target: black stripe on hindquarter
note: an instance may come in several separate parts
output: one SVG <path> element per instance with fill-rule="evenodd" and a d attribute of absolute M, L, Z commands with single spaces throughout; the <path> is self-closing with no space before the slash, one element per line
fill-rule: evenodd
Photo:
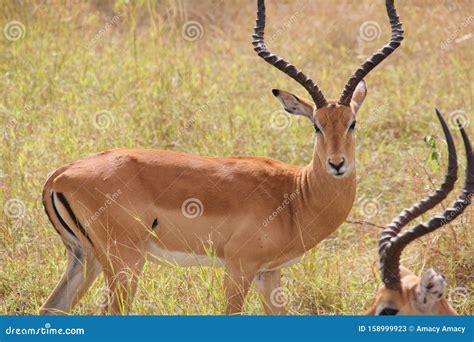
<path fill-rule="evenodd" d="M 48 219 L 55 230 L 56 230 L 59 235 L 61 235 L 60 232 L 54 224 L 51 216 L 48 210 L 47 209 L 46 204 L 44 199 L 43 201 L 43 207 L 46 214 L 48 218 Z M 54 202 L 52 197 L 51 195 L 51 199 L 53 206 L 54 210 Z"/>
<path fill-rule="evenodd" d="M 80 231 L 87 239 L 91 244 L 92 246 L 93 244 L 91 240 L 90 237 L 84 228 L 75 215 L 73 211 L 65 197 L 62 193 L 58 192 L 56 192 L 56 194 L 58 198 L 66 209 L 72 220 L 73 220 Z M 61 222 L 61 223 L 65 224 L 65 222 Z M 61 216 L 57 213 L 59 217 Z M 67 229 L 71 230 L 69 227 Z"/>
<path fill-rule="evenodd" d="M 46 206 L 45 200 L 43 200 L 43 206 L 46 214 L 51 224 L 60 237 L 62 237 L 62 235 L 61 233 L 54 223 L 50 214 Z M 53 208 L 59 220 L 61 220 L 61 218 L 57 213 L 56 207 L 55 207 L 53 198 L 51 193 L 51 200 Z M 71 246 L 68 245 L 70 244 L 65 243 L 66 249 L 67 249 L 72 252 L 72 250 Z"/>
<path fill-rule="evenodd" d="M 71 234 L 74 238 L 78 239 L 74 232 L 72 230 L 67 224 L 61 216 L 55 204 L 54 195 L 56 193 L 52 192 L 51 195 L 51 199 L 53 208 L 56 215 L 61 224 L 66 230 L 69 234 Z M 49 218 L 49 215 L 48 216 Z M 54 227 L 54 224 L 53 225 Z"/>
<path fill-rule="evenodd" d="M 158 226 L 159 222 L 157 218 L 156 217 L 151 226 L 152 230 L 156 230 L 154 229 Z"/>

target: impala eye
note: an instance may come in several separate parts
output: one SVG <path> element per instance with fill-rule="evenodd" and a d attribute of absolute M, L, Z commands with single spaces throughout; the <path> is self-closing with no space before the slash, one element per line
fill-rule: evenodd
<path fill-rule="evenodd" d="M 354 122 L 350 125 L 349 130 L 353 131 L 354 130 L 355 130 L 356 125 L 356 121 L 352 121 Z"/>
<path fill-rule="evenodd" d="M 397 315 L 399 311 L 400 310 L 389 308 L 385 308 L 378 314 L 381 315 Z"/>
<path fill-rule="evenodd" d="M 320 128 L 319 128 L 317 124 L 314 124 L 314 128 L 316 132 L 317 133 L 321 133 L 322 132 Z"/>

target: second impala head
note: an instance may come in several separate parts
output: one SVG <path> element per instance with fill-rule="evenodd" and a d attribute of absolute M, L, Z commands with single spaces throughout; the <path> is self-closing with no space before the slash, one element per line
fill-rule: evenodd
<path fill-rule="evenodd" d="M 275 89 L 274 88 L 273 93 L 282 104 L 285 110 L 292 115 L 299 115 L 304 116 L 311 120 L 316 132 L 315 156 L 321 163 L 321 167 L 325 168 L 328 174 L 336 178 L 343 178 L 351 174 L 355 168 L 355 137 L 356 115 L 366 97 L 367 91 L 366 83 L 362 80 L 358 85 L 353 95 L 350 106 L 346 106 L 341 104 L 336 101 L 328 101 L 327 105 L 318 109 L 312 102 L 301 99 L 290 93 Z"/>

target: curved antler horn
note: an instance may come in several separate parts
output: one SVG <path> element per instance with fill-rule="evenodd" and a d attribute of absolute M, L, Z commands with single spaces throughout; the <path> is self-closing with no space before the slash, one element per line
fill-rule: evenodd
<path fill-rule="evenodd" d="M 362 64 L 351 77 L 345 86 L 340 98 L 339 103 L 343 105 L 349 106 L 354 92 L 359 82 L 373 69 L 397 48 L 399 47 L 403 38 L 403 32 L 402 26 L 395 8 L 393 0 L 386 0 L 386 7 L 392 30 L 391 39 L 389 43 L 375 53 Z"/>
<path fill-rule="evenodd" d="M 274 66 L 295 80 L 305 88 L 311 96 L 315 104 L 318 109 L 326 106 L 327 102 L 322 92 L 316 84 L 302 72 L 279 56 L 273 54 L 266 48 L 264 40 L 265 18 L 265 5 L 264 0 L 258 0 L 257 5 L 257 13 L 256 26 L 254 32 L 252 43 L 257 54 L 268 63 Z"/>
<path fill-rule="evenodd" d="M 420 237 L 432 232 L 450 222 L 463 213 L 466 207 L 471 203 L 474 192 L 474 159 L 471 144 L 463 127 L 458 123 L 462 136 L 466 152 L 467 163 L 465 184 L 463 189 L 453 204 L 442 213 L 434 217 L 427 222 L 419 224 L 404 233 L 393 236 L 388 241 L 386 237 L 393 234 L 393 227 L 387 226 L 380 241 L 380 247 L 379 251 L 381 267 L 382 279 L 386 287 L 392 289 L 396 290 L 400 289 L 400 256 L 405 247 L 411 242 Z M 438 116 L 444 128 L 446 124 L 437 110 Z M 436 201 L 438 203 L 442 200 L 441 196 Z M 449 135 L 445 132 L 447 140 Z M 447 180 L 449 175 L 449 167 L 448 171 Z M 446 192 L 444 198 L 448 195 Z M 387 233 L 390 229 L 390 234 Z"/>

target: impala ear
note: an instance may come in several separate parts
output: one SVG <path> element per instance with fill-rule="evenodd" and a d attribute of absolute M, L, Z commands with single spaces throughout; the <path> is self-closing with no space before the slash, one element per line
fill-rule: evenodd
<path fill-rule="evenodd" d="M 278 99 L 282 104 L 285 110 L 289 113 L 295 115 L 300 115 L 305 116 L 313 122 L 313 118 L 314 104 L 311 103 L 305 100 L 301 99 L 294 95 L 290 93 L 277 89 L 273 89 L 272 92 L 274 96 L 278 98 Z"/>
<path fill-rule="evenodd" d="M 444 291 L 446 287 L 446 281 L 444 276 L 440 273 L 430 268 L 422 277 L 416 293 L 416 298 L 418 306 L 423 307 L 431 307 L 442 298 Z"/>
<path fill-rule="evenodd" d="M 365 81 L 361 80 L 358 84 L 353 94 L 351 102 L 351 106 L 353 109 L 354 113 L 358 112 L 366 96 L 367 92 L 367 86 Z"/>

